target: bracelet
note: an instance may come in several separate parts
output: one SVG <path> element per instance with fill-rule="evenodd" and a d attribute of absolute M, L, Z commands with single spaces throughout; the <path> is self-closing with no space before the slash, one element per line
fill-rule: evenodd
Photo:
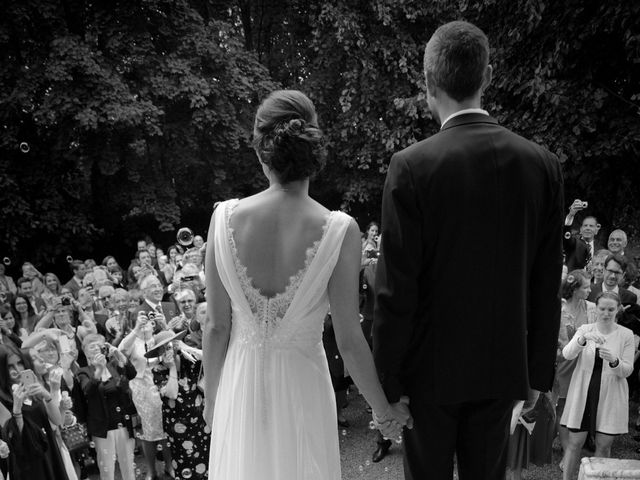
<path fill-rule="evenodd" d="M 47 398 L 45 401 L 46 403 L 50 403 L 53 399 L 51 395 L 48 400 Z"/>
<path fill-rule="evenodd" d="M 12 413 L 13 417 L 20 418 L 18 417 L 23 417 L 23 414 L 21 413 Z"/>

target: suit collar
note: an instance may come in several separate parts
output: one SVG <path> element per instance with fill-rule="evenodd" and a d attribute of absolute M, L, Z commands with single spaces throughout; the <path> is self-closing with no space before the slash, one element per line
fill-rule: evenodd
<path fill-rule="evenodd" d="M 441 131 L 449 130 L 449 129 L 468 124 L 483 123 L 498 125 L 498 122 L 493 117 L 489 116 L 479 113 L 467 113 L 460 115 L 456 116 L 447 121 Z"/>

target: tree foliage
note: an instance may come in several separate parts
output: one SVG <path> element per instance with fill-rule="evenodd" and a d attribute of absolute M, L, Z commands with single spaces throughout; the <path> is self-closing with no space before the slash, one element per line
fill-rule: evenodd
<path fill-rule="evenodd" d="M 54 255 L 97 238 L 107 241 L 155 228 L 170 230 L 185 220 L 207 219 L 212 201 L 253 192 L 262 185 L 248 144 L 252 118 L 259 99 L 278 86 L 302 89 L 314 100 L 331 149 L 327 167 L 311 188 L 314 195 L 329 206 L 347 208 L 364 223 L 377 217 L 386 170 L 391 154 L 438 131 L 426 106 L 422 66 L 423 46 L 440 23 L 463 18 L 480 26 L 489 36 L 494 77 L 483 104 L 505 126 L 549 148 L 563 161 L 568 203 L 576 196 L 588 200 L 605 227 L 619 226 L 637 237 L 640 233 L 639 203 L 640 161 L 640 3 L 552 0 L 372 0 L 274 1 L 264 0 L 139 0 L 132 2 L 110 2 L 13 0 L 0 21 L 0 152 L 0 212 L 5 224 L 0 241 L 5 246 Z M 20 153 L 21 141 L 30 145 L 29 153 Z"/>
<path fill-rule="evenodd" d="M 121 241 L 122 234 L 139 235 L 147 229 L 172 230 L 181 223 L 181 211 L 201 212 L 208 219 L 214 201 L 255 190 L 258 178 L 245 172 L 256 163 L 248 147 L 255 105 L 274 85 L 265 67 L 245 47 L 233 25 L 208 16 L 209 11 L 190 1 L 147 0 L 135 2 L 75 2 L 39 1 L 11 2 L 0 23 L 0 118 L 1 122 L 0 211 L 4 225 L 1 241 L 8 248 L 39 252 L 47 259 L 100 238 Z"/>

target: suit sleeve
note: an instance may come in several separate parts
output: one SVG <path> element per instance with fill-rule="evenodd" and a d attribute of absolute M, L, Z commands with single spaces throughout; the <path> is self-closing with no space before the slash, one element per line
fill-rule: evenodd
<path fill-rule="evenodd" d="M 398 401 L 404 390 L 401 379 L 401 374 L 407 351 L 412 335 L 418 301 L 418 278 L 422 262 L 422 220 L 418 205 L 414 182 L 409 167 L 400 153 L 392 157 L 384 188 L 382 204 L 382 231 L 381 250 L 376 273 L 376 298 L 374 314 L 373 337 L 374 360 L 385 392 L 390 403 Z"/>
<path fill-rule="evenodd" d="M 563 211 L 564 193 L 563 181 L 558 160 L 554 157 L 550 159 L 553 163 L 550 174 L 550 182 L 549 201 L 546 218 L 541 220 L 538 244 L 529 281 L 529 315 L 527 329 L 528 369 L 530 387 L 543 392 L 549 391 L 552 387 L 561 309 L 560 294 L 560 287 L 562 263 L 562 246 L 564 215 Z"/>

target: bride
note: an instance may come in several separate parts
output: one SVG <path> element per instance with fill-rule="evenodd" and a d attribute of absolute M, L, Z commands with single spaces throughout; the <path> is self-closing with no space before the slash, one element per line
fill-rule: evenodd
<path fill-rule="evenodd" d="M 369 348 L 360 328 L 358 310 L 358 279 L 361 257 L 360 231 L 354 219 L 342 212 L 330 211 L 308 196 L 309 181 L 324 165 L 324 142 L 313 103 L 298 90 L 275 91 L 259 106 L 254 125 L 254 146 L 263 171 L 269 181 L 269 189 L 247 198 L 222 202 L 215 209 L 208 234 L 206 271 L 208 318 L 203 330 L 203 363 L 205 374 L 205 422 L 212 429 L 209 472 L 210 479 L 337 480 L 341 478 L 335 401 L 322 341 L 323 320 L 330 307 L 340 353 L 350 374 L 374 412 L 374 419 L 384 435 L 397 438 L 403 425 L 412 425 L 406 402 L 389 405 L 379 383 Z"/>

